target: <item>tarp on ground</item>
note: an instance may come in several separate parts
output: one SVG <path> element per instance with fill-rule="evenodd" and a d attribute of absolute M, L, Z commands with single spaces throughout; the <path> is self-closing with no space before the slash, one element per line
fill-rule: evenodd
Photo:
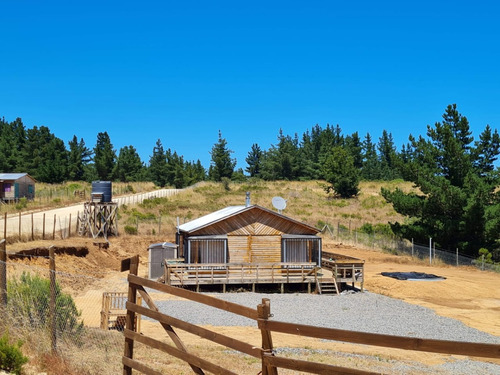
<path fill-rule="evenodd" d="M 384 276 L 391 277 L 400 280 L 425 280 L 429 281 L 440 280 L 444 280 L 447 278 L 431 274 L 430 274 L 419 272 L 382 272 L 381 274 Z"/>

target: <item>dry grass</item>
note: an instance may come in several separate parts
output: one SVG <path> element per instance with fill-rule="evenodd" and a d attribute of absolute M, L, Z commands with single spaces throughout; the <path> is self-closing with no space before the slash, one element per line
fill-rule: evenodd
<path fill-rule="evenodd" d="M 20 212 L 33 211 L 55 208 L 79 203 L 89 199 L 91 191 L 91 184 L 87 182 L 78 181 L 76 182 L 68 182 L 61 184 L 56 184 L 36 183 L 35 190 L 35 199 L 32 201 L 21 200 L 20 202 L 4 204 L 0 204 L 0 213 L 6 213 L 11 214 Z M 128 183 L 114 182 L 112 186 L 114 196 L 145 192 L 155 190 L 155 185 L 151 182 L 132 182 Z M 79 196 L 78 192 L 83 192 L 83 196 Z"/>
<path fill-rule="evenodd" d="M 360 227 L 365 223 L 374 224 L 403 221 L 403 217 L 395 212 L 391 205 L 386 203 L 380 192 L 382 187 L 391 188 L 398 188 L 408 191 L 412 189 L 411 184 L 401 181 L 379 182 L 360 182 L 360 195 L 351 199 L 343 199 L 335 198 L 326 194 L 323 188 L 325 182 L 319 181 L 278 181 L 268 182 L 260 180 L 251 180 L 244 183 L 231 183 L 227 191 L 221 183 L 205 182 L 196 185 L 173 197 L 150 200 L 138 205 L 123 206 L 120 211 L 120 223 L 122 227 L 126 225 L 137 226 L 139 235 L 156 235 L 161 234 L 170 238 L 174 235 L 178 217 L 181 224 L 225 207 L 233 205 L 245 205 L 245 192 L 251 192 L 251 203 L 274 210 L 271 201 L 274 196 L 280 196 L 287 200 L 287 207 L 282 213 L 295 219 L 316 227 L 321 228 L 326 224 L 334 227 L 340 224 L 353 230 Z"/>

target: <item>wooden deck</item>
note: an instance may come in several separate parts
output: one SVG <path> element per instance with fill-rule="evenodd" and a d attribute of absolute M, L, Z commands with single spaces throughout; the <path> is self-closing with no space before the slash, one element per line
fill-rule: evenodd
<path fill-rule="evenodd" d="M 224 293 L 227 285 L 236 284 L 251 285 L 254 292 L 256 284 L 282 284 L 282 289 L 285 284 L 308 284 L 308 288 L 317 283 L 319 267 L 314 263 L 249 263 L 185 264 L 171 264 L 165 263 L 165 283 L 169 285 L 182 287 L 187 286 L 195 286 L 199 290 L 200 285 L 222 285 Z"/>
<path fill-rule="evenodd" d="M 359 259 L 338 254 L 325 252 L 322 257 L 322 269 L 313 263 L 210 263 L 189 264 L 164 262 L 164 281 L 167 285 L 182 287 L 194 287 L 199 292 L 200 286 L 215 285 L 220 285 L 225 293 L 227 285 L 250 285 L 254 292 L 256 285 L 269 284 L 279 284 L 283 293 L 284 286 L 290 284 L 304 284 L 310 293 L 313 288 L 318 293 L 333 292 L 337 294 L 341 291 L 343 285 L 351 283 L 354 288 L 356 283 L 360 283 L 360 288 L 363 292 L 364 261 Z M 327 275 L 329 270 L 333 275 Z"/>
<path fill-rule="evenodd" d="M 364 290 L 364 267 L 365 261 L 360 259 L 339 254 L 327 252 L 322 252 L 322 269 L 332 271 L 332 276 L 340 287 L 342 283 L 351 284 L 354 289 L 355 283 L 359 283 L 361 292 Z"/>

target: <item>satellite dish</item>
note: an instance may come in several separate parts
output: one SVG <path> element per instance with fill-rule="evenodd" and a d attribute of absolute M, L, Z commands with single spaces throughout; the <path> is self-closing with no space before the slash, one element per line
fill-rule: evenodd
<path fill-rule="evenodd" d="M 287 201 L 283 198 L 278 196 L 272 198 L 272 203 L 274 207 L 275 208 L 277 209 L 279 213 L 286 208 Z"/>

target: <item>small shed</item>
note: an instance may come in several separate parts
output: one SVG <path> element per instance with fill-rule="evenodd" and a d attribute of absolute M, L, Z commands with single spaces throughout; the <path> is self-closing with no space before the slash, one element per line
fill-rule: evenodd
<path fill-rule="evenodd" d="M 5 201 L 16 201 L 22 198 L 26 198 L 32 201 L 35 197 L 35 179 L 26 173 L 0 173 L 0 200 Z"/>
<path fill-rule="evenodd" d="M 312 262 L 321 267 L 321 239 L 318 235 L 320 230 L 258 205 L 246 205 L 244 206 L 231 206 L 209 214 L 184 224 L 178 227 L 177 242 L 179 246 L 179 255 L 184 258 L 186 263 L 192 264 L 199 263 L 251 263 Z"/>
<path fill-rule="evenodd" d="M 150 245 L 148 249 L 149 253 L 148 260 L 149 267 L 148 268 L 148 279 L 155 279 L 160 277 L 164 275 L 164 264 L 165 260 L 170 260 L 178 258 L 177 250 L 178 246 L 175 244 L 168 242 L 163 242 Z"/>

